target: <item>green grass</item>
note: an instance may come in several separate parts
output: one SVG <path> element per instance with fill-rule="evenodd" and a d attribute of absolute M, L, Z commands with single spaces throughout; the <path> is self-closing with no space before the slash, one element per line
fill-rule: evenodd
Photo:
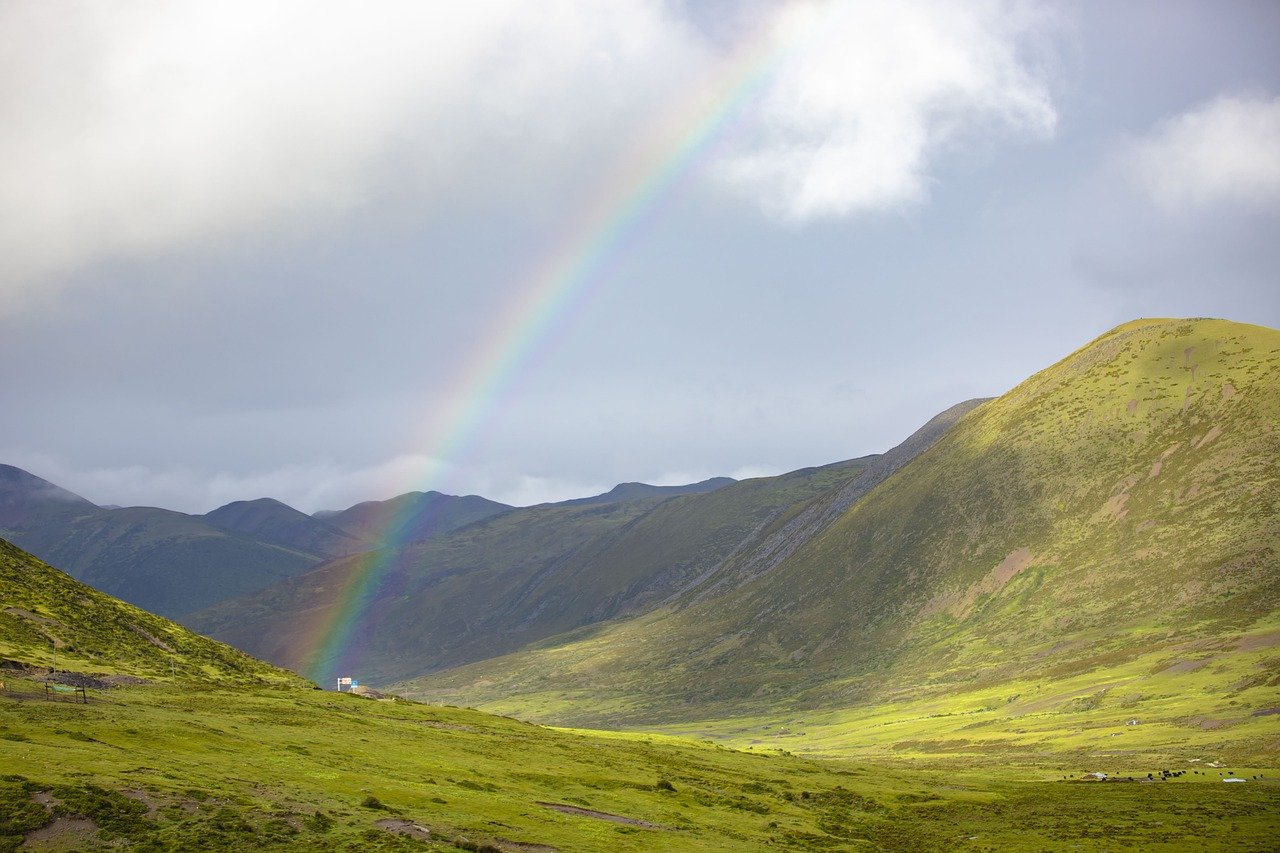
<path fill-rule="evenodd" d="M 161 680 L 227 680 L 239 683 L 306 684 L 298 676 L 257 660 L 233 648 L 195 634 L 170 621 L 127 604 L 75 580 L 0 539 L 0 657 L 34 666 L 103 674 L 122 674 Z"/>
<path fill-rule="evenodd" d="M 282 848 L 335 849 L 481 849 L 515 841 L 578 851 L 681 850 L 885 850 L 1196 849 L 1263 849 L 1280 831 L 1280 785 L 1271 779 L 1226 786 L 1216 777 L 1190 775 L 1149 785 L 1066 782 L 1096 768 L 1093 764 L 1041 771 L 1013 768 L 934 770 L 873 768 L 864 764 L 742 751 L 672 737 L 551 730 L 470 710 L 371 700 L 311 690 L 258 687 L 239 689 L 193 684 L 137 686 L 96 693 L 90 705 L 0 698 L 0 734 L 22 732 L 23 740 L 0 739 L 0 850 L 58 814 L 90 816 L 103 832 L 80 843 L 104 846 L 119 838 L 142 850 Z M 634 818 L 660 828 L 620 824 L 547 809 L 544 801 Z M 416 841 L 378 828 L 378 820 L 403 820 L 432 830 L 433 842 Z M 53 797 L 52 814 L 31 799 L 42 791 Z"/>

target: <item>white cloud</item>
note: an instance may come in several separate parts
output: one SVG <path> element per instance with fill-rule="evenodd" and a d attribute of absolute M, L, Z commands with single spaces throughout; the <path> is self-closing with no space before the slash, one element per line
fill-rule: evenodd
<path fill-rule="evenodd" d="M 765 92 L 739 143 L 719 170 L 723 180 L 777 215 L 797 221 L 899 207 L 927 197 L 930 165 L 944 145 L 958 137 L 996 129 L 1037 139 L 1051 136 L 1057 117 L 1043 74 L 1028 66 L 1023 52 L 1037 44 L 1047 22 L 1026 7 L 1005 3 L 903 3 L 881 0 L 853 3 L 826 0 L 793 6 L 779 19 L 776 37 L 784 52 L 776 83 Z"/>
<path fill-rule="evenodd" d="M 1149 198 L 1167 212 L 1186 212 L 1224 204 L 1257 207 L 1280 203 L 1280 98 L 1263 95 L 1235 96 L 1223 95 L 1158 124 L 1148 135 L 1129 144 L 1125 158 L 1132 177 Z"/>
<path fill-rule="evenodd" d="M 607 170 L 635 156 L 627 148 L 670 144 L 669 123 L 682 103 L 719 76 L 735 48 L 708 37 L 663 0 L 575 0 L 352 4 L 339 0 L 206 3 L 193 0 L 138 0 L 67 7 L 29 1 L 0 6 L 0 273 L 0 312 L 27 303 L 95 265 L 309 233 L 394 200 L 420 208 L 446 210 L 461 205 L 564 204 L 564 181 L 611 183 Z M 803 220 L 900 205 L 926 196 L 930 164 L 946 141 L 996 125 L 1024 136 L 1051 134 L 1055 117 L 1043 77 L 1023 60 L 1044 22 L 1019 5 L 823 1 L 781 5 L 771 36 L 783 51 L 772 87 L 749 110 L 716 173 L 736 192 L 786 218 Z"/>
<path fill-rule="evenodd" d="M 0 249 L 0 308 L 92 263 L 141 257 L 211 241 L 306 232 L 321 223 L 394 194 L 453 204 L 460 189 L 482 196 L 523 177 L 541 176 L 547 160 L 574 161 L 562 149 L 626 125 L 653 102 L 653 87 L 681 74 L 691 50 L 655 2 L 626 0 L 603 7 L 581 0 L 529 4 L 511 0 L 457 4 L 394 2 L 375 5 L 291 0 L 242 4 L 141 0 L 61 8 L 39 3 L 6 4 L 0 11 Z"/>

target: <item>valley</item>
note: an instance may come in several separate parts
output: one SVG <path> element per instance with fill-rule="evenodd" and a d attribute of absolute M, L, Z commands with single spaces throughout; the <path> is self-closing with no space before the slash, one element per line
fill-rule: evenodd
<path fill-rule="evenodd" d="M 198 576 L 219 545 L 190 560 L 186 532 L 203 523 L 238 547 L 306 556 L 244 586 L 201 578 L 220 597 L 181 619 L 210 639 L 86 585 L 9 544 L 0 546 L 0 655 L 6 667 L 0 701 L 0 838 L 9 850 L 24 842 L 68 847 L 508 850 L 816 850 L 1265 849 L 1280 830 L 1280 513 L 1280 331 L 1215 320 L 1145 320 L 1118 327 L 997 398 L 950 408 L 890 451 L 772 477 L 660 487 L 626 483 L 600 496 L 523 508 L 424 492 L 310 517 L 271 499 L 235 503 L 202 517 L 97 507 L 17 469 L 7 469 L 3 520 L 31 541 L 57 544 L 92 585 L 108 534 L 83 532 L 139 515 L 179 532 L 152 540 L 171 580 Z M 325 690 L 339 674 L 378 688 L 367 698 Z M 85 704 L 42 684 L 89 685 Z"/>

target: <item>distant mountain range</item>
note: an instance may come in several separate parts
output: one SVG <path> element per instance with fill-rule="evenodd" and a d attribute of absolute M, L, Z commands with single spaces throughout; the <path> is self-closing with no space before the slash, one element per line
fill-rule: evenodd
<path fill-rule="evenodd" d="M 411 492 L 388 500 L 363 502 L 343 510 L 309 515 L 272 498 L 233 502 L 200 516 L 152 507 L 101 506 L 17 467 L 0 464 L 0 535 L 76 577 L 126 601 L 171 618 L 181 618 L 226 600 L 258 592 L 330 561 L 384 547 L 413 545 L 516 508 L 478 496 L 453 496 L 435 492 Z M 683 486 L 655 486 L 639 483 L 621 484 L 605 494 L 569 501 L 557 506 L 599 506 L 711 491 L 735 482 L 726 477 Z"/>

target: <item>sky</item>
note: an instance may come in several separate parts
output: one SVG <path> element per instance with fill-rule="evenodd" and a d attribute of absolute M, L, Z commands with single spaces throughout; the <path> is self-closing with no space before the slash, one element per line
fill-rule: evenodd
<path fill-rule="evenodd" d="M 956 401 L 1000 394 L 1117 324 L 1142 316 L 1211 316 L 1280 327 L 1280 4 L 1272 2 L 805 2 L 594 0 L 443 2 L 6 2 L 0 12 L 0 458 L 101 503 L 207 511 L 229 501 L 271 496 L 310 512 L 427 488 L 524 504 L 596 493 L 624 480 L 671 484 L 717 476 L 759 476 L 884 451 Z"/>

